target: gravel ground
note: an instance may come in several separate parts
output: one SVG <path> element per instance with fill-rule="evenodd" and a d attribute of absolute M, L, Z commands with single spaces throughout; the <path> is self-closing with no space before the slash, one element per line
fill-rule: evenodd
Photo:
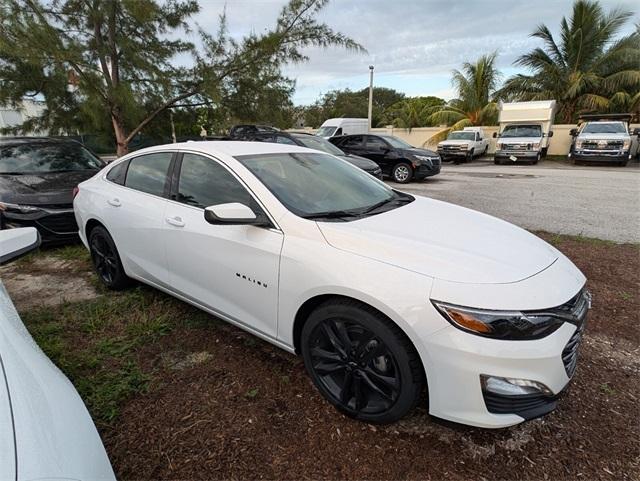
<path fill-rule="evenodd" d="M 593 166 L 576 166 L 554 161 L 547 161 L 535 166 L 512 165 L 498 166 L 486 161 L 475 161 L 474 163 L 461 165 L 444 164 L 441 174 L 423 181 L 407 185 L 391 184 L 401 190 L 454 203 L 490 214 L 529 229 L 584 236 L 621 242 L 640 243 L 640 169 L 635 162 L 624 168 Z"/>

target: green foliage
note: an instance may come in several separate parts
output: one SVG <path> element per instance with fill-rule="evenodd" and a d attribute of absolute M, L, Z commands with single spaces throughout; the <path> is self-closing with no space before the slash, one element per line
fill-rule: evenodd
<path fill-rule="evenodd" d="M 369 87 L 358 91 L 344 90 L 334 90 L 326 93 L 314 104 L 305 108 L 305 124 L 314 127 L 318 127 L 326 120 L 330 118 L 368 118 L 368 111 Z M 378 126 L 382 124 L 385 110 L 405 98 L 405 94 L 386 87 L 374 87 L 373 92 L 372 117 L 372 126 Z"/>
<path fill-rule="evenodd" d="M 221 15 L 219 30 L 214 34 L 198 30 L 203 48 L 198 50 L 192 43 L 182 40 L 190 30 L 190 18 L 200 10 L 196 0 L 92 0 L 0 0 L 0 103 L 18 103 L 25 95 L 45 97 L 46 109 L 42 117 L 29 121 L 19 128 L 27 130 L 37 126 L 55 133 L 75 133 L 90 126 L 100 133 L 111 127 L 119 155 L 125 153 L 136 136 L 169 108 L 186 109 L 205 105 L 217 110 L 219 118 L 255 121 L 269 117 L 262 109 L 274 109 L 276 123 L 287 124 L 292 83 L 280 74 L 284 63 L 305 61 L 304 48 L 338 46 L 357 51 L 364 50 L 357 43 L 315 19 L 329 0 L 291 0 L 282 9 L 274 27 L 259 34 L 252 33 L 237 41 L 229 35 L 225 14 Z M 176 55 L 188 56 L 193 60 L 189 66 L 177 66 Z"/>
<path fill-rule="evenodd" d="M 599 2 L 591 0 L 577 0 L 574 4 L 571 18 L 562 17 L 558 42 L 546 25 L 542 24 L 530 35 L 543 41 L 543 45 L 522 56 L 516 61 L 516 65 L 529 69 L 531 74 L 518 74 L 508 79 L 500 92 L 500 97 L 511 100 L 540 100 L 557 99 L 559 106 L 556 121 L 570 123 L 574 122 L 579 114 L 587 112 L 640 112 L 640 24 L 630 35 L 620 36 L 620 30 L 633 17 L 633 13 L 616 8 L 605 14 Z"/>
<path fill-rule="evenodd" d="M 399 128 L 411 129 L 415 127 L 423 127 L 431 125 L 430 116 L 445 104 L 444 100 L 440 98 L 431 96 L 425 97 L 417 97 L 407 98 L 395 103 L 386 109 L 383 115 L 381 125 L 392 125 Z"/>
<path fill-rule="evenodd" d="M 433 113 L 429 118 L 433 125 L 446 125 L 450 127 L 443 130 L 430 139 L 434 143 L 446 137 L 450 131 L 463 129 L 468 126 L 478 126 L 495 125 L 497 121 L 498 111 L 494 96 L 501 75 L 495 66 L 497 53 L 492 53 L 481 57 L 474 63 L 465 62 L 461 70 L 454 70 L 452 74 L 452 83 L 457 92 L 457 98 L 453 99 Z"/>

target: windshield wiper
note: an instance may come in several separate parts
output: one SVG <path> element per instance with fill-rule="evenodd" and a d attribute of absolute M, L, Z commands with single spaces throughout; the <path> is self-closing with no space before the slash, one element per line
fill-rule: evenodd
<path fill-rule="evenodd" d="M 410 197 L 391 197 L 393 198 L 386 199 L 375 204 L 367 208 L 360 213 L 367 214 L 374 211 L 383 206 L 392 203 L 408 203 L 414 200 Z"/>
<path fill-rule="evenodd" d="M 10 171 L 8 172 L 0 172 L 0 175 L 24 175 L 24 172 L 19 172 L 15 171 L 15 172 Z"/>
<path fill-rule="evenodd" d="M 362 213 L 360 212 L 336 210 L 338 211 L 330 211 L 308 214 L 301 216 L 306 219 L 337 219 L 344 218 L 359 217 Z"/>

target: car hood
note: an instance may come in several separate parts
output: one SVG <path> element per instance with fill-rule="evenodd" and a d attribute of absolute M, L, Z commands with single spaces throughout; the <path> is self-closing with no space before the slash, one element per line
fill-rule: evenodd
<path fill-rule="evenodd" d="M 98 170 L 87 170 L 85 171 L 60 172 L 33 174 L 13 175 L 0 174 L 0 200 L 7 202 L 35 205 L 46 204 L 71 204 L 73 188 L 96 174 Z"/>
<path fill-rule="evenodd" d="M 350 163 L 355 166 L 360 168 L 364 170 L 375 170 L 379 168 L 378 164 L 377 164 L 369 159 L 363 157 L 352 155 L 343 155 L 338 157 Z"/>
<path fill-rule="evenodd" d="M 436 157 L 438 156 L 437 152 L 432 151 L 432 150 L 416 148 L 412 148 L 410 149 L 401 149 L 403 153 L 413 155 L 418 155 Z"/>
<path fill-rule="evenodd" d="M 629 135 L 625 133 L 582 133 L 577 137 L 581 140 L 624 140 L 629 138 Z"/>
<path fill-rule="evenodd" d="M 548 267 L 559 257 L 560 253 L 543 241 L 523 229 L 491 216 L 451 204 L 423 197 L 417 197 L 414 202 L 387 212 L 350 222 L 317 222 L 328 243 L 336 248 L 435 278 L 455 282 L 481 284 L 499 284 L 516 282 L 536 274 Z"/>
<path fill-rule="evenodd" d="M 467 145 L 472 143 L 475 141 L 470 140 L 466 140 L 460 139 L 458 140 L 449 140 L 441 141 L 438 145 L 438 146 L 451 145 Z"/>
<path fill-rule="evenodd" d="M 531 143 L 540 142 L 542 138 L 540 135 L 535 137 L 501 137 L 497 139 L 497 142 L 509 144 Z"/>

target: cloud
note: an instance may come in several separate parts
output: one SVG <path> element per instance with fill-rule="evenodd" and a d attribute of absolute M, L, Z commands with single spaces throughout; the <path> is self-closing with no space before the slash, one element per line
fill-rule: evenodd
<path fill-rule="evenodd" d="M 360 89 L 368 85 L 368 65 L 375 64 L 376 85 L 391 86 L 412 95 L 452 94 L 448 81 L 452 69 L 460 67 L 463 62 L 474 60 L 482 54 L 498 51 L 498 68 L 513 72 L 512 63 L 518 56 L 539 44 L 539 40 L 529 37 L 529 33 L 540 23 L 546 23 L 555 33 L 563 15 L 571 15 L 572 0 L 561 0 L 538 2 L 533 7 L 530 0 L 489 0 L 483 1 L 417 0 L 334 0 L 321 12 L 320 19 L 336 30 L 348 35 L 365 47 L 369 53 L 359 54 L 336 48 L 306 50 L 311 61 L 286 67 L 285 73 L 298 81 L 294 99 L 296 103 L 311 103 L 321 93 L 336 88 Z M 226 5 L 229 27 L 233 36 L 240 36 L 253 31 L 257 32 L 272 27 L 285 0 L 229 0 Z M 202 10 L 197 19 L 200 25 L 208 30 L 217 29 L 218 17 L 225 7 L 224 0 L 201 0 Z M 634 2 L 627 0 L 600 0 L 606 10 L 619 6 L 631 11 L 636 11 Z M 634 26 L 630 21 L 628 30 Z M 638 21 L 637 13 L 633 21 Z"/>

